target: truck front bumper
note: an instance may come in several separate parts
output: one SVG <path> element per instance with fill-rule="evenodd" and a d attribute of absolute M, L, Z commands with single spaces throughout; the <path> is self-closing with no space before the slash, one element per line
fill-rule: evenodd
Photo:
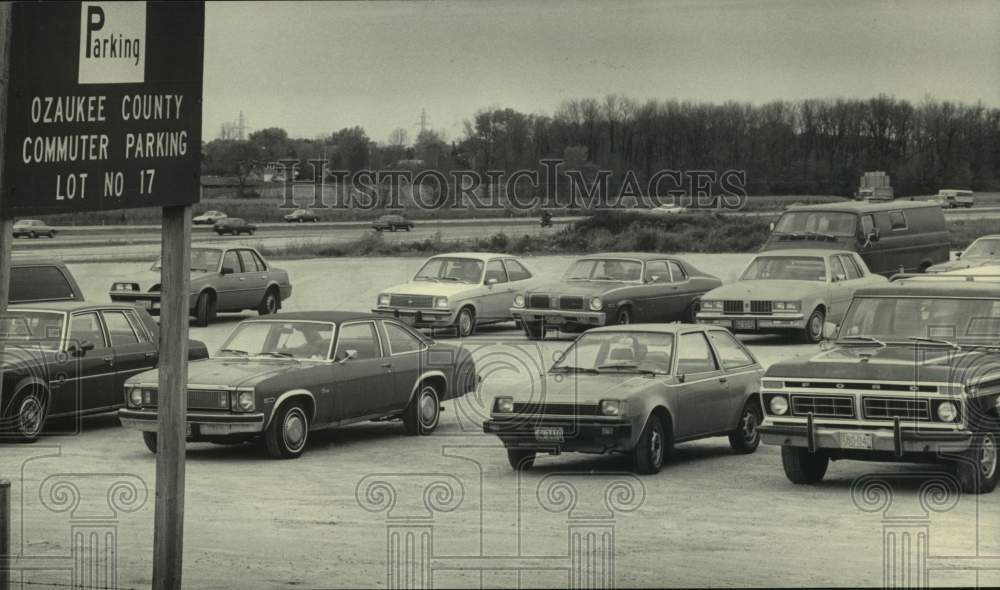
<path fill-rule="evenodd" d="M 262 432 L 265 424 L 265 415 L 261 413 L 238 414 L 221 412 L 217 413 L 202 413 L 188 412 L 187 417 L 187 439 L 194 440 L 203 437 L 227 436 L 234 434 L 256 434 Z M 118 415 L 123 427 L 144 432 L 157 432 L 158 428 L 157 410 L 149 409 L 127 409 L 119 409 Z"/>
<path fill-rule="evenodd" d="M 816 424 L 811 420 L 800 422 L 781 421 L 767 419 L 759 428 L 762 443 L 782 446 L 805 447 L 810 449 L 840 452 L 857 455 L 862 455 L 867 452 L 893 455 L 898 458 L 911 454 L 934 454 L 962 452 L 970 447 L 973 435 L 970 431 L 935 429 L 910 425 L 904 426 L 898 421 L 884 427 L 866 427 L 834 426 L 827 424 Z"/>
<path fill-rule="evenodd" d="M 413 326 L 424 328 L 446 327 L 454 325 L 454 314 L 451 309 L 411 308 L 401 308 L 384 306 L 380 306 L 371 310 L 375 314 L 399 319 Z"/>
<path fill-rule="evenodd" d="M 598 327 L 606 324 L 606 314 L 602 311 L 576 311 L 557 309 L 544 309 L 522 308 L 513 307 L 509 309 L 513 318 L 519 322 L 542 322 L 544 326 L 559 326 L 567 324 L 571 324 Z"/>
<path fill-rule="evenodd" d="M 630 422 L 616 421 L 584 420 L 543 418 L 517 418 L 513 419 L 489 419 L 482 424 L 484 433 L 497 435 L 508 449 L 536 449 L 554 453 L 569 452 L 604 453 L 613 451 L 624 452 L 631 450 L 633 446 L 632 437 L 633 430 Z"/>

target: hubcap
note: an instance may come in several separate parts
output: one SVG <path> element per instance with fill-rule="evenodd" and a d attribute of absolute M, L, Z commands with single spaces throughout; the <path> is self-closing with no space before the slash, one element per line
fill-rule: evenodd
<path fill-rule="evenodd" d="M 306 434 L 305 417 L 297 407 L 289 412 L 286 416 L 284 421 L 283 436 L 286 447 L 293 451 L 298 451 L 305 444 Z"/>
<path fill-rule="evenodd" d="M 460 317 L 460 325 L 461 331 L 463 335 L 467 335 L 471 333 L 471 328 L 472 320 L 471 316 L 468 311 L 463 311 Z"/>
<path fill-rule="evenodd" d="M 437 422 L 438 405 L 434 394 L 430 389 L 425 389 L 421 395 L 419 410 L 422 424 L 425 426 L 432 426 Z"/>
<path fill-rule="evenodd" d="M 660 465 L 662 458 L 662 436 L 659 431 L 654 429 L 650 441 L 650 455 L 654 465 Z"/>
<path fill-rule="evenodd" d="M 989 479 L 993 477 L 997 467 L 997 453 L 995 437 L 990 433 L 983 438 L 980 453 L 980 466 L 983 477 Z"/>
<path fill-rule="evenodd" d="M 822 332 L 822 319 L 819 315 L 815 315 L 812 319 L 811 324 L 811 331 L 813 336 L 817 338 L 821 336 Z"/>
<path fill-rule="evenodd" d="M 743 421 L 743 431 L 745 440 L 747 443 L 752 444 L 756 441 L 757 435 L 757 419 L 756 415 L 752 410 L 748 410 L 744 416 Z"/>
<path fill-rule="evenodd" d="M 275 313 L 277 310 L 277 302 L 276 298 L 273 294 L 269 294 L 267 301 L 267 308 L 271 313 Z"/>
<path fill-rule="evenodd" d="M 37 435 L 41 428 L 42 424 L 42 408 L 37 398 L 29 397 L 22 402 L 19 413 L 19 428 L 24 435 L 31 436 Z"/>

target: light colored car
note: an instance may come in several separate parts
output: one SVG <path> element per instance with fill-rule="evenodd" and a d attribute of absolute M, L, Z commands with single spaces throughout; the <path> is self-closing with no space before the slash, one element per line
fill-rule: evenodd
<path fill-rule="evenodd" d="M 521 292 L 532 283 L 533 274 L 519 259 L 506 254 L 482 253 L 451 253 L 430 257 L 409 282 L 391 287 L 378 295 L 377 305 L 372 311 L 378 314 L 397 317 L 416 327 L 431 328 L 455 328 L 460 337 L 470 336 L 478 325 L 511 321 L 510 305 L 516 292 Z"/>
<path fill-rule="evenodd" d="M 192 222 L 197 225 L 213 225 L 219 220 L 229 217 L 226 213 L 214 210 L 211 210 L 192 218 Z"/>
<path fill-rule="evenodd" d="M 701 301 L 701 311 L 696 315 L 700 323 L 725 326 L 735 332 L 752 333 L 770 333 L 797 332 L 805 343 L 814 343 L 823 339 L 826 323 L 840 325 L 856 289 L 887 284 L 887 278 L 871 273 L 858 253 L 836 250 L 805 249 L 799 250 L 790 249 L 760 253 L 754 258 L 736 282 L 724 285 L 705 294 Z"/>
<path fill-rule="evenodd" d="M 249 309 L 264 315 L 276 313 L 281 307 L 281 303 L 291 295 L 292 287 L 286 271 L 273 267 L 253 248 L 236 246 L 232 247 L 195 247 L 191 249 L 190 309 L 199 326 L 206 326 L 220 312 L 238 312 Z M 109 295 L 112 301 L 137 304 L 154 314 L 159 314 L 161 285 L 160 260 L 141 275 L 117 279 L 112 283 Z"/>
<path fill-rule="evenodd" d="M 934 265 L 927 269 L 926 273 L 938 273 L 994 265 L 1000 265 L 1000 235 L 986 235 L 978 238 L 963 251 L 958 253 L 955 260 Z"/>
<path fill-rule="evenodd" d="M 34 238 L 44 236 L 50 238 L 54 238 L 57 230 L 53 227 L 40 220 L 27 219 L 18 221 L 13 225 L 13 238 L 23 237 Z"/>

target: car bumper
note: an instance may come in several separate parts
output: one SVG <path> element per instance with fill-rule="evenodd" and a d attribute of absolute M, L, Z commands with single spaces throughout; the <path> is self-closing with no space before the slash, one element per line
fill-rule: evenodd
<path fill-rule="evenodd" d="M 454 322 L 454 312 L 449 309 L 432 309 L 426 308 L 420 309 L 408 308 L 380 307 L 371 310 L 373 313 L 384 316 L 397 318 L 413 326 L 430 328 L 451 326 Z"/>
<path fill-rule="evenodd" d="M 515 321 L 540 322 L 547 326 L 556 326 L 566 324 L 575 324 L 593 326 L 605 326 L 607 316 L 604 312 L 592 311 L 575 311 L 555 309 L 510 308 L 510 312 Z"/>
<path fill-rule="evenodd" d="M 233 434 L 253 434 L 262 432 L 265 424 L 265 416 L 261 413 L 241 414 L 217 413 L 200 413 L 188 412 L 186 422 L 189 428 L 187 438 L 192 439 L 204 437 L 227 436 Z M 150 410 L 120 409 L 118 415 L 123 427 L 146 432 L 157 432 L 158 428 L 157 411 Z"/>
<path fill-rule="evenodd" d="M 602 453 L 614 451 L 627 452 L 633 447 L 633 429 L 631 423 L 619 421 L 592 421 L 539 418 L 534 420 L 525 418 L 512 420 L 492 419 L 483 422 L 483 433 L 498 435 L 506 448 L 517 449 L 540 449 L 556 453 L 563 452 L 579 452 Z M 550 433 L 555 429 L 561 429 L 562 440 L 545 435 L 541 429 L 546 429 Z"/>
<path fill-rule="evenodd" d="M 839 427 L 807 421 L 803 423 L 777 422 L 767 421 L 759 427 L 762 442 L 767 444 L 808 448 L 812 450 L 838 451 L 860 455 L 867 453 L 900 456 L 912 454 L 935 454 L 960 452 L 969 448 L 974 434 L 965 430 L 946 430 L 903 426 L 899 423 L 876 428 Z M 847 442 L 845 433 L 870 435 L 871 448 L 860 448 Z"/>
<path fill-rule="evenodd" d="M 161 292 L 123 291 L 109 291 L 110 300 L 117 303 L 128 303 L 136 305 L 150 311 L 158 311 L 160 306 Z"/>
<path fill-rule="evenodd" d="M 722 314 L 701 312 L 697 314 L 698 322 L 704 324 L 722 326 L 736 332 L 760 332 L 805 329 L 808 319 L 802 314 L 775 314 L 771 315 L 743 314 Z"/>

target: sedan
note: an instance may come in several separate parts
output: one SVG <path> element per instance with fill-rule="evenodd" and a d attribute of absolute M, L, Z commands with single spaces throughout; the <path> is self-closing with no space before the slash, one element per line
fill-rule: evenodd
<path fill-rule="evenodd" d="M 493 399 L 491 418 L 484 423 L 484 432 L 497 435 L 506 447 L 509 464 L 516 470 L 530 469 L 539 453 L 619 453 L 631 456 L 635 471 L 644 475 L 658 472 L 676 443 L 725 435 L 735 453 L 754 453 L 760 441 L 757 429 L 762 416 L 758 385 L 763 370 L 752 354 L 725 329 L 686 324 L 643 324 L 597 328 L 582 335 L 558 358 L 543 378 L 540 389 L 514 393 L 502 392 Z M 491 384 L 486 381 L 481 392 L 487 395 Z"/>
<path fill-rule="evenodd" d="M 300 223 L 305 222 L 316 222 L 319 220 L 319 216 L 313 211 L 307 208 L 301 208 L 295 210 L 291 213 L 284 215 L 284 220 L 289 223 L 296 222 Z"/>
<path fill-rule="evenodd" d="M 192 218 L 192 222 L 197 225 L 214 225 L 219 220 L 228 217 L 226 213 L 214 210 L 211 210 Z"/>
<path fill-rule="evenodd" d="M 246 321 L 238 325 L 214 357 L 188 365 L 187 440 L 227 443 L 262 439 L 269 455 L 277 459 L 297 458 L 304 452 L 311 432 L 371 420 L 400 420 L 408 435 L 429 435 L 438 427 L 442 402 L 468 394 L 479 383 L 472 357 L 466 350 L 435 342 L 398 321 L 360 313 L 316 311 L 279 314 L 272 318 Z M 126 383 L 128 407 L 118 413 L 124 427 L 142 431 L 145 444 L 154 453 L 157 446 L 158 373 L 146 371 Z"/>
<path fill-rule="evenodd" d="M 236 236 L 243 234 L 253 235 L 256 230 L 256 226 L 247 222 L 241 218 L 229 218 L 227 217 L 216 222 L 214 226 L 214 231 L 221 236 L 226 234 L 230 234 Z"/>
<path fill-rule="evenodd" d="M 407 231 L 411 231 L 414 227 L 414 223 L 406 219 L 400 215 L 383 215 L 376 219 L 372 223 L 372 228 L 379 232 L 386 230 L 394 232 L 400 229 Z"/>
<path fill-rule="evenodd" d="M 40 220 L 20 220 L 13 225 L 13 238 L 23 237 L 34 238 L 44 236 L 53 239 L 57 231 L 54 227 L 48 225 L 44 222 Z"/>
<path fill-rule="evenodd" d="M 926 273 L 938 273 L 987 266 L 994 266 L 1000 264 L 1000 235 L 986 235 L 978 238 L 963 251 L 958 253 L 955 260 L 936 264 L 927 268 Z"/>

